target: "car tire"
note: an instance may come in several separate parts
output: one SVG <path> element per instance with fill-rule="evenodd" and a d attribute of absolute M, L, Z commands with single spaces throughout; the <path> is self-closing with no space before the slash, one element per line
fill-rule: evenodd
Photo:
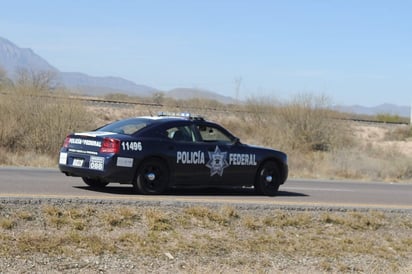
<path fill-rule="evenodd" d="M 93 188 L 104 188 L 110 182 L 106 182 L 98 179 L 93 179 L 84 177 L 81 179 L 85 182 L 84 183 Z"/>
<path fill-rule="evenodd" d="M 276 162 L 272 161 L 268 161 L 262 164 L 259 169 L 256 177 L 254 186 L 257 193 L 262 194 L 269 196 L 276 196 L 280 185 L 280 174 L 278 166 Z"/>
<path fill-rule="evenodd" d="M 169 172 L 168 168 L 161 160 L 157 159 L 150 159 L 143 162 L 139 168 L 137 172 L 136 180 L 133 186 L 136 193 L 153 195 L 158 194 L 164 193 L 168 187 L 169 183 Z"/>

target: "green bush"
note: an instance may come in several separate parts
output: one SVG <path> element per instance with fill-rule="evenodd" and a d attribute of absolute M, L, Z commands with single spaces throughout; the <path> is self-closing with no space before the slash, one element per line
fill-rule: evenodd
<path fill-rule="evenodd" d="M 376 115 L 376 119 L 378 122 L 393 123 L 400 123 L 405 122 L 405 118 L 400 117 L 400 116 L 395 114 L 395 115 L 387 113 L 381 113 Z"/>

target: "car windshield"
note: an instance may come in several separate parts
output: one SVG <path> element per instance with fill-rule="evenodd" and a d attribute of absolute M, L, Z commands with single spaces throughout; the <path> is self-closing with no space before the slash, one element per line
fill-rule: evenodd
<path fill-rule="evenodd" d="M 149 119 L 141 118 L 134 118 L 136 119 L 131 119 L 123 120 L 111 123 L 98 129 L 97 130 L 97 131 L 101 131 L 112 132 L 121 134 L 132 135 L 136 133 L 140 130 L 146 127 L 153 122 Z"/>

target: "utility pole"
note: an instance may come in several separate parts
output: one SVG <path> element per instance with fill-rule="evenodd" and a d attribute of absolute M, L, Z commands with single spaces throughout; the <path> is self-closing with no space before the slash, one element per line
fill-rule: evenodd
<path fill-rule="evenodd" d="M 238 77 L 236 77 L 234 81 L 235 82 L 235 86 L 236 98 L 237 104 L 239 101 L 239 96 L 240 88 L 242 81 L 242 77 L 240 76 Z"/>
<path fill-rule="evenodd" d="M 409 125 L 412 126 L 412 104 L 411 102 L 410 113 L 410 121 Z"/>

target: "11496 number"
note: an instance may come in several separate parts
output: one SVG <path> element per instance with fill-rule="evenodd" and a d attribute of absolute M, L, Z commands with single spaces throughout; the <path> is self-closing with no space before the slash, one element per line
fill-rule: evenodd
<path fill-rule="evenodd" d="M 135 151 L 142 151 L 142 146 L 141 142 L 122 142 L 121 145 L 123 150 L 125 150 L 130 151 L 128 150 Z"/>

